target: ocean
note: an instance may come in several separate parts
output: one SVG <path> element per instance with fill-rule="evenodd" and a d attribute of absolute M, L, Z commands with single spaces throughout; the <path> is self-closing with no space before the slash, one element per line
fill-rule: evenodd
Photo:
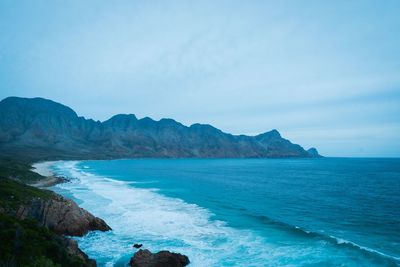
<path fill-rule="evenodd" d="M 70 182 L 56 185 L 51 189 L 74 200 L 81 206 L 107 222 L 113 230 L 109 232 L 92 232 L 82 238 L 77 238 L 80 248 L 92 258 L 96 259 L 99 266 L 125 266 L 135 251 L 131 246 L 135 243 L 142 243 L 143 247 L 152 251 L 167 250 L 187 255 L 191 261 L 190 266 L 400 266 L 400 159 L 322 158 L 318 159 L 140 159 L 97 161 L 59 161 L 51 165 L 51 170 L 58 175 L 68 177 Z"/>

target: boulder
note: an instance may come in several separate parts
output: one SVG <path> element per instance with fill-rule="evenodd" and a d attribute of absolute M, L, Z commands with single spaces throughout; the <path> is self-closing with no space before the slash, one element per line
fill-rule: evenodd
<path fill-rule="evenodd" d="M 94 230 L 107 231 L 111 229 L 103 220 L 93 215 L 87 211 L 79 207 L 74 201 L 66 199 L 60 196 L 58 196 L 51 199 L 41 199 L 39 198 L 33 199 L 27 204 L 21 205 L 17 210 L 15 216 L 19 219 L 32 219 L 38 221 L 39 226 L 45 226 L 52 230 L 57 234 L 73 236 L 82 236 L 89 232 Z"/>
<path fill-rule="evenodd" d="M 162 251 L 155 253 L 153 253 L 146 249 L 144 250 L 140 249 L 139 251 L 134 254 L 130 261 L 130 266 L 135 267 L 182 267 L 188 265 L 190 262 L 187 256 L 178 253 L 174 253 L 167 251 Z"/>

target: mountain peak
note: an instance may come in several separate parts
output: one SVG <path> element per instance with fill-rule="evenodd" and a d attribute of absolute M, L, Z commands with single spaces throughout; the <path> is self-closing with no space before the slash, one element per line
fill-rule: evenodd
<path fill-rule="evenodd" d="M 20 114 L 25 114 L 30 113 L 28 114 L 34 115 L 40 113 L 51 113 L 55 116 L 60 116 L 77 117 L 77 113 L 70 108 L 64 105 L 48 99 L 38 97 L 32 98 L 24 98 L 18 97 L 12 96 L 14 97 L 8 97 L 0 101 L 0 110 L 7 110 L 7 112 L 14 112 Z"/>
<path fill-rule="evenodd" d="M 118 114 L 111 117 L 111 118 L 106 121 L 113 121 L 130 120 L 137 120 L 137 117 L 133 114 Z"/>
<path fill-rule="evenodd" d="M 261 139 L 265 139 L 268 138 L 266 139 L 282 138 L 279 132 L 275 129 L 272 130 L 258 135 L 255 137 Z"/>

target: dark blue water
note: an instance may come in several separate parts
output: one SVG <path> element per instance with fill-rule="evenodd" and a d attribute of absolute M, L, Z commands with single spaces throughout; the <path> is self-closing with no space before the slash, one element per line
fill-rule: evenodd
<path fill-rule="evenodd" d="M 80 162 L 72 166 L 62 162 L 54 167 L 60 173 L 76 177 L 78 182 L 60 185 L 64 191 L 82 201 L 85 206 L 107 221 L 111 219 L 115 233 L 100 237 L 118 242 L 132 234 L 148 242 L 150 248 L 159 249 L 169 248 L 184 252 L 192 258 L 195 266 L 266 266 L 398 266 L 400 257 L 400 159 L 366 159 L 324 158 L 320 159 L 190 159 L 160 160 L 154 159 Z M 88 237 L 79 241 L 90 253 L 98 255 L 106 265 L 116 262 L 115 258 L 96 252 L 102 249 L 93 244 L 100 236 Z M 134 229 L 126 230 L 129 220 L 138 221 L 140 231 Z M 121 246 L 119 257 L 127 254 L 127 248 Z M 120 233 L 117 228 L 125 228 Z M 97 203 L 103 203 L 101 209 Z"/>

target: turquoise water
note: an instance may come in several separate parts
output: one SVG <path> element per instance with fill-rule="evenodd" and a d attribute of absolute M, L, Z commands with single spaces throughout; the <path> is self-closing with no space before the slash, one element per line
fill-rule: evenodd
<path fill-rule="evenodd" d="M 324 158 L 320 159 L 149 159 L 102 161 L 57 162 L 52 168 L 57 174 L 71 177 L 71 182 L 55 186 L 55 190 L 76 200 L 80 205 L 106 221 L 114 230 L 108 233 L 94 232 L 78 240 L 80 247 L 91 257 L 96 259 L 100 266 L 124 266 L 133 253 L 132 244 L 139 243 L 154 251 L 165 249 L 187 254 L 192 262 L 191 266 L 400 266 L 400 159 L 364 159 Z"/>

